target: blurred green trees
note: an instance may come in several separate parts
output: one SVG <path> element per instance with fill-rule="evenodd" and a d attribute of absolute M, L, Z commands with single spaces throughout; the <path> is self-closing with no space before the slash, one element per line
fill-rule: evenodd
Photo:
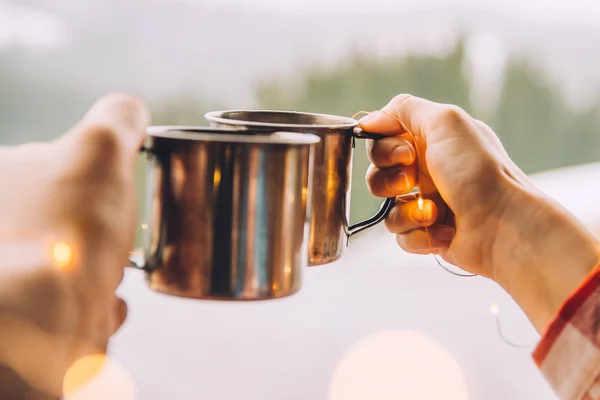
<path fill-rule="evenodd" d="M 593 103 L 583 110 L 574 109 L 568 105 L 558 87 L 541 71 L 533 67 L 524 60 L 512 60 L 508 66 L 499 105 L 491 117 L 489 122 L 501 138 L 509 153 L 519 166 L 527 172 L 535 172 L 548 169 L 600 160 L 600 118 L 598 104 Z"/>
<path fill-rule="evenodd" d="M 257 107 L 328 113 L 350 116 L 360 110 L 372 111 L 380 108 L 398 93 L 410 93 L 436 101 L 457 104 L 487 122 L 497 132 L 512 158 L 528 173 L 559 167 L 600 160 L 599 103 L 594 102 L 585 109 L 573 109 L 563 98 L 559 85 L 525 60 L 513 59 L 508 63 L 498 105 L 484 115 L 478 115 L 470 100 L 471 82 L 464 68 L 466 60 L 463 42 L 459 42 L 448 55 L 441 57 L 414 55 L 376 60 L 369 55 L 351 55 L 346 62 L 333 69 L 314 68 L 300 72 L 295 80 L 277 79 L 264 82 L 256 89 Z M 7 144 L 50 139 L 61 133 L 80 117 L 99 94 L 96 89 L 77 86 L 46 73 L 28 53 L 10 50 L 0 53 L 0 143 Z M 177 125 L 205 124 L 203 116 L 206 111 L 228 107 L 185 92 L 150 104 L 154 124 Z M 366 218 L 377 208 L 380 200 L 369 197 L 364 184 L 364 176 L 368 163 L 360 142 L 355 152 L 353 180 L 352 220 Z M 140 164 L 140 182 L 142 169 Z"/>
<path fill-rule="evenodd" d="M 263 108 L 319 112 L 350 116 L 360 110 L 370 111 L 380 109 L 396 94 L 408 93 L 439 102 L 456 104 L 470 112 L 474 112 L 470 100 L 471 84 L 464 68 L 465 59 L 463 42 L 459 42 L 451 53 L 445 57 L 413 56 L 378 61 L 365 57 L 354 56 L 345 64 L 334 70 L 315 69 L 306 73 L 300 82 L 265 82 L 258 90 L 259 106 Z M 498 106 L 484 116 L 474 115 L 489 123 L 499 135 L 512 158 L 528 173 L 564 166 L 600 160 L 600 120 L 596 103 L 582 111 L 573 109 L 561 97 L 559 87 L 545 77 L 543 73 L 521 60 L 511 60 L 507 68 Z M 369 217 L 381 201 L 370 197 L 363 182 L 368 161 L 362 146 L 358 146 L 354 158 L 352 189 L 353 195 L 351 215 L 353 221 Z"/>
<path fill-rule="evenodd" d="M 38 61 L 35 53 L 29 52 L 14 46 L 0 52 L 0 144 L 12 144 L 53 139 L 73 125 L 83 114 L 99 94 L 81 86 L 77 86 L 67 79 L 60 79 L 55 76 L 50 75 Z"/>

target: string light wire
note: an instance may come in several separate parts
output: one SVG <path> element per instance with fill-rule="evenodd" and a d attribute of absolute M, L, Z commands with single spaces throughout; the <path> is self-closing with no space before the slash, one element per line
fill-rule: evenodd
<path fill-rule="evenodd" d="M 508 345 L 515 348 L 529 348 L 533 346 L 533 344 L 519 344 L 512 341 L 507 338 L 504 333 L 502 327 L 499 315 L 499 307 L 497 303 L 493 302 L 490 307 L 490 311 L 493 316 L 496 328 L 498 335 L 503 342 Z"/>

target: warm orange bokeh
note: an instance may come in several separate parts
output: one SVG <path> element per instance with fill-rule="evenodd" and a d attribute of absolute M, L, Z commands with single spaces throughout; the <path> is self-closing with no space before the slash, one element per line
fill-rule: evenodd
<path fill-rule="evenodd" d="M 74 255 L 72 247 L 68 244 L 63 242 L 58 242 L 53 245 L 51 251 L 51 255 L 53 264 L 58 268 L 63 269 L 69 268 L 73 263 Z"/>
<path fill-rule="evenodd" d="M 136 400 L 135 387 L 130 373 L 120 364 L 113 359 L 101 354 L 97 354 L 82 358 L 72 365 L 66 374 L 63 383 L 63 392 L 65 400 L 105 400 L 109 399 L 128 400 Z"/>

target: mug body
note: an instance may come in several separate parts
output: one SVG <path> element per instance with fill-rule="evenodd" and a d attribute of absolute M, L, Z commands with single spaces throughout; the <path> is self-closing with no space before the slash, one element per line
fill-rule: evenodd
<path fill-rule="evenodd" d="M 290 296 L 300 289 L 303 266 L 307 265 L 307 243 L 310 224 L 313 150 L 318 137 L 289 132 L 262 134 L 225 131 L 217 133 L 199 128 L 171 127 L 152 127 L 145 148 L 147 155 L 147 228 L 144 246 L 144 255 L 147 278 L 152 289 L 163 293 L 190 298 L 222 300 L 262 300 Z"/>
<path fill-rule="evenodd" d="M 252 128 L 277 129 L 316 135 L 321 139 L 315 147 L 313 200 L 308 249 L 308 262 L 310 266 L 327 264 L 340 259 L 347 244 L 347 231 L 349 223 L 353 132 L 358 123 L 351 118 L 330 115 L 285 111 L 268 111 L 234 110 L 232 111 L 217 111 L 206 114 L 207 119 L 213 127 L 224 127 L 242 129 Z"/>

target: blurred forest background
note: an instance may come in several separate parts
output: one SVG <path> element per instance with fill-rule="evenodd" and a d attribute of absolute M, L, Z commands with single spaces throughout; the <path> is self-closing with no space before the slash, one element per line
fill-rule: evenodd
<path fill-rule="evenodd" d="M 194 22 L 190 7 L 215 25 L 224 18 L 239 23 L 243 9 L 180 3 L 167 9 L 168 0 L 153 0 L 145 3 L 142 16 L 148 19 L 145 25 L 128 23 L 141 12 L 139 7 L 111 0 L 84 8 L 68 1 L 56 3 L 42 0 L 28 0 L 29 9 L 51 11 L 53 15 L 70 22 L 66 45 L 34 49 L 16 41 L 0 47 L 0 143 L 11 144 L 55 137 L 75 122 L 97 96 L 112 90 L 126 90 L 145 98 L 153 110 L 153 124 L 205 124 L 203 113 L 215 109 L 245 107 L 308 111 L 352 116 L 357 110 L 378 110 L 398 93 L 409 93 L 437 101 L 457 104 L 490 125 L 498 133 L 511 156 L 528 173 L 600 160 L 600 102 L 594 95 L 577 105 L 567 99 L 564 86 L 536 58 L 535 53 L 509 52 L 502 63 L 502 79 L 498 80 L 495 97 L 491 100 L 476 97 L 479 83 L 474 78 L 466 50 L 470 33 L 463 23 L 441 47 L 442 51 L 394 51 L 393 42 L 384 53 L 376 56 L 359 46 L 359 40 L 348 33 L 346 47 L 337 53 L 330 51 L 313 36 L 306 36 L 322 55 L 311 58 L 301 55 L 302 63 L 282 53 L 287 43 L 267 43 L 263 52 L 272 56 L 260 65 L 244 61 L 262 57 L 250 49 L 254 35 L 264 41 L 264 21 L 278 21 L 275 28 L 282 27 L 286 20 L 311 19 L 311 15 L 274 17 L 273 13 L 255 12 L 244 19 L 253 29 L 243 30 L 222 40 L 219 35 L 191 40 L 186 34 Z M 368 162 L 360 145 L 355 154 L 353 183 L 352 220 L 368 217 L 378 207 L 379 200 L 370 198 L 363 181 Z M 187 74 L 154 74 L 155 64 L 178 65 L 178 53 L 182 61 L 192 65 Z M 160 25 L 161 32 L 148 31 L 146 27 L 158 21 L 167 12 L 184 27 L 177 30 Z M 243 86 L 233 78 L 254 68 L 264 70 Z M 119 71 L 133 83 L 138 78 L 138 87 L 122 80 L 97 77 L 118 76 Z M 140 196 L 143 188 L 143 161 L 139 163 Z M 199 52 L 192 63 L 189 56 L 196 44 Z M 275 60 L 286 58 L 289 65 L 285 68 Z M 144 90 L 156 86 L 160 75 L 161 90 Z M 398 20 L 386 16 L 389 27 Z M 201 67 L 216 62 L 212 70 Z M 316 30 L 327 39 L 327 30 Z M 86 68 L 96 73 L 85 76 Z M 220 61 L 214 61 L 212 55 L 221 56 Z M 338 46 L 334 40 L 329 47 Z M 218 96 L 221 91 L 229 96 Z"/>

